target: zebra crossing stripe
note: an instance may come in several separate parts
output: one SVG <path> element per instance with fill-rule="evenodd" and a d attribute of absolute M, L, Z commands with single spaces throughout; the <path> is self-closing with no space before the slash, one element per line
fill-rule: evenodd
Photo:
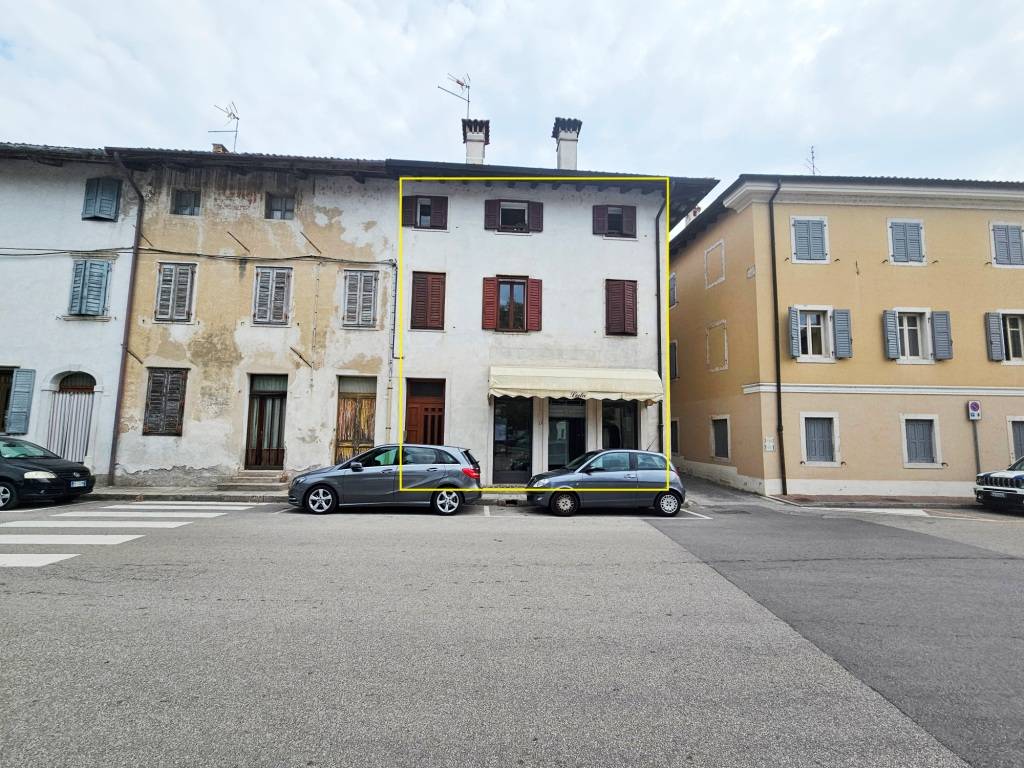
<path fill-rule="evenodd" d="M 108 534 L 0 534 L 0 545 L 112 545 L 121 544 L 142 537 L 141 534 L 132 535 Z"/>
<path fill-rule="evenodd" d="M 166 529 L 175 528 L 191 524 L 192 521 L 132 520 L 69 520 L 33 520 L 13 521 L 0 523 L 0 528 L 121 528 L 153 528 Z"/>
<path fill-rule="evenodd" d="M 216 507 L 220 506 L 233 507 L 240 506 L 247 509 L 254 505 L 243 502 L 215 501 L 200 501 L 178 500 L 167 499 L 169 500 L 146 500 L 135 502 L 131 502 L 132 506 L 145 506 L 170 504 L 179 505 L 205 507 Z"/>
<path fill-rule="evenodd" d="M 79 556 L 78 554 L 16 554 L 0 553 L 0 567 L 38 567 L 62 561 Z"/>
<path fill-rule="evenodd" d="M 168 511 L 126 510 L 85 510 L 59 513 L 52 516 L 60 518 L 193 518 L 202 519 L 223 516 L 226 512 L 215 512 L 199 511 L 187 512 L 183 511 L 175 512 Z"/>
<path fill-rule="evenodd" d="M 134 505 L 113 505 L 104 507 L 101 509 L 120 510 L 182 510 L 213 509 L 227 511 L 241 511 L 249 508 L 244 506 L 213 506 L 181 505 L 170 503 L 165 504 L 140 506 Z"/>

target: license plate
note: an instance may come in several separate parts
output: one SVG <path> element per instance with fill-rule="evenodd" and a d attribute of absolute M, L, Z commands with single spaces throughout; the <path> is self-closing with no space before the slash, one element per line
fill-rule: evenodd
<path fill-rule="evenodd" d="M 86 480 L 74 480 L 69 483 L 70 487 L 74 488 L 79 487 L 84 487 L 88 484 Z"/>
<path fill-rule="evenodd" d="M 1003 492 L 993 491 L 994 492 L 990 492 L 991 497 L 996 498 L 1006 498 L 1007 494 Z"/>

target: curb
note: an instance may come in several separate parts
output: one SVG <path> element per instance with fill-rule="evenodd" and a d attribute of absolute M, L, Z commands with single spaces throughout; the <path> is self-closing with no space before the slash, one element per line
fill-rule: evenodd
<path fill-rule="evenodd" d="M 234 502 L 255 504 L 256 503 L 287 503 L 287 494 L 249 494 L 225 492 L 169 493 L 153 493 L 140 490 L 136 492 L 120 491 L 116 492 L 92 493 L 81 496 L 80 501 L 163 501 L 170 502 L 181 501 Z"/>

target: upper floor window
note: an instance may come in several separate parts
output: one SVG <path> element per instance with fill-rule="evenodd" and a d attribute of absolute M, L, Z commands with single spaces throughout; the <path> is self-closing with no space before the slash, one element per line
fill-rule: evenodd
<path fill-rule="evenodd" d="M 993 246 L 993 262 L 999 266 L 1024 266 L 1024 247 L 1022 247 L 1022 227 L 1018 224 L 992 224 Z"/>
<path fill-rule="evenodd" d="M 670 379 L 675 379 L 679 377 L 678 362 L 678 342 L 675 340 L 671 340 L 669 348 L 669 367 Z"/>
<path fill-rule="evenodd" d="M 482 325 L 484 329 L 508 331 L 541 331 L 542 293 L 542 281 L 530 278 L 508 277 L 484 278 L 483 289 L 483 321 Z"/>
<path fill-rule="evenodd" d="M 669 301 L 670 307 L 674 306 L 678 303 L 677 292 L 677 277 L 675 273 L 671 273 L 669 279 Z"/>
<path fill-rule="evenodd" d="M 433 229 L 442 230 L 447 229 L 448 203 L 448 198 L 444 196 L 404 196 L 402 203 L 402 226 L 420 229 Z"/>
<path fill-rule="evenodd" d="M 195 264 L 160 263 L 158 267 L 158 279 L 155 314 L 155 320 L 170 322 L 191 322 L 196 268 Z"/>
<path fill-rule="evenodd" d="M 445 273 L 413 272 L 412 283 L 411 328 L 442 330 L 444 326 L 444 313 L 446 278 Z"/>
<path fill-rule="evenodd" d="M 830 354 L 828 343 L 828 313 L 824 310 L 800 310 L 799 315 L 799 334 L 800 356 L 824 357 Z"/>
<path fill-rule="evenodd" d="M 1012 361 L 1024 361 L 1024 315 L 1013 315 L 1008 314 L 1003 315 L 1005 359 Z"/>
<path fill-rule="evenodd" d="M 925 259 L 923 232 L 923 226 L 920 221 L 900 220 L 890 220 L 889 225 L 889 234 L 890 256 L 891 262 L 895 264 L 925 264 Z"/>
<path fill-rule="evenodd" d="M 371 328 L 376 326 L 376 301 L 378 272 L 370 270 L 344 270 L 344 296 L 343 319 L 344 325 L 350 327 L 362 327 Z"/>
<path fill-rule="evenodd" d="M 88 179 L 86 183 L 82 219 L 110 220 L 117 221 L 119 204 L 121 193 L 121 179 L 105 177 Z"/>
<path fill-rule="evenodd" d="M 105 260 L 83 259 L 73 261 L 73 272 L 68 314 L 74 316 L 102 316 L 106 314 L 107 308 L 108 287 L 112 264 Z"/>
<path fill-rule="evenodd" d="M 485 229 L 506 232 L 518 233 L 539 232 L 543 230 L 543 203 L 537 202 L 506 200 L 485 200 Z"/>
<path fill-rule="evenodd" d="M 945 311 L 912 308 L 888 310 L 883 313 L 883 328 L 885 335 L 885 352 L 888 359 L 904 362 L 927 362 L 951 359 L 953 355 L 950 313 Z"/>
<path fill-rule="evenodd" d="M 255 275 L 253 310 L 253 324 L 276 325 L 285 325 L 289 322 L 290 296 L 292 269 L 285 267 L 257 267 Z"/>
<path fill-rule="evenodd" d="M 610 237 L 636 238 L 636 206 L 624 206 L 594 205 L 593 210 L 593 233 Z"/>
<path fill-rule="evenodd" d="M 1024 313 L 1018 312 L 993 312 L 985 314 L 988 354 L 990 360 L 1010 362 L 1024 362 Z"/>
<path fill-rule="evenodd" d="M 923 331 L 927 316 L 921 312 L 897 312 L 897 318 L 899 337 L 899 355 L 901 359 L 926 359 L 928 355 L 923 336 Z"/>
<path fill-rule="evenodd" d="M 825 263 L 829 261 L 829 255 L 827 237 L 827 220 L 822 217 L 793 217 L 791 221 L 792 235 L 792 261 L 807 263 Z"/>
<path fill-rule="evenodd" d="M 605 280 L 606 294 L 606 335 L 637 335 L 637 282 L 630 280 Z"/>
<path fill-rule="evenodd" d="M 852 357 L 852 333 L 851 314 L 849 309 L 835 309 L 823 306 L 795 306 L 789 309 L 790 340 L 791 356 L 802 362 L 829 362 Z"/>
<path fill-rule="evenodd" d="M 295 197 L 291 195 L 270 194 L 268 193 L 266 197 L 266 211 L 265 218 L 279 220 L 290 220 L 294 219 L 295 204 Z"/>
<path fill-rule="evenodd" d="M 176 189 L 173 194 L 172 209 L 171 214 L 189 216 L 195 216 L 199 215 L 200 209 L 200 191 L 196 190 Z"/>

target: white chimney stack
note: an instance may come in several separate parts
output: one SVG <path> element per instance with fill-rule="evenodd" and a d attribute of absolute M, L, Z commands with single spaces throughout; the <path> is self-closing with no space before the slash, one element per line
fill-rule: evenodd
<path fill-rule="evenodd" d="M 462 119 L 463 141 L 466 147 L 466 164 L 484 164 L 485 148 L 489 141 L 489 120 L 471 119 Z"/>
<path fill-rule="evenodd" d="M 582 125 L 582 121 L 578 119 L 556 117 L 552 131 L 552 138 L 556 139 L 557 168 L 561 170 L 577 170 L 577 147 L 579 135 Z"/>

